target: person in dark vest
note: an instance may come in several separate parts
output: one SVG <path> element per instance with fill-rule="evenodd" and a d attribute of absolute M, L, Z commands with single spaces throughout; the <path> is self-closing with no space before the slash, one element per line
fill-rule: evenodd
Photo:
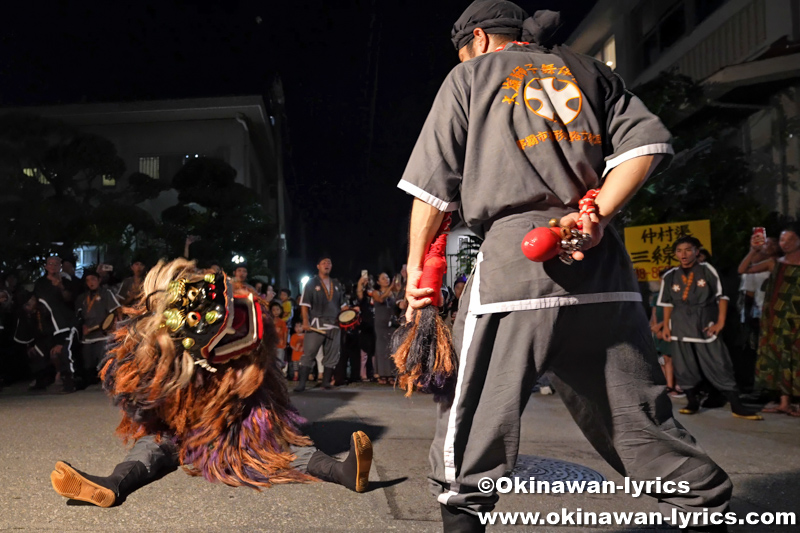
<path fill-rule="evenodd" d="M 331 389 L 331 379 L 335 368 L 339 362 L 341 346 L 338 316 L 342 309 L 346 309 L 345 292 L 339 281 L 330 277 L 332 262 L 330 257 L 322 256 L 317 263 L 318 275 L 307 282 L 300 301 L 303 329 L 306 333 L 304 343 L 304 354 L 300 363 L 299 382 L 294 391 L 301 392 L 305 390 L 305 385 L 321 346 L 323 350 L 323 367 L 322 388 Z"/>
<path fill-rule="evenodd" d="M 97 375 L 98 366 L 104 357 L 107 343 L 111 336 L 114 320 L 110 315 L 120 307 L 120 303 L 112 292 L 107 288 L 100 285 L 100 276 L 94 271 L 84 272 L 84 281 L 88 290 L 76 299 L 76 314 L 82 335 L 81 343 L 82 347 L 81 354 L 83 360 L 84 384 L 89 385 L 100 382 Z"/>
<path fill-rule="evenodd" d="M 684 414 L 696 414 L 700 409 L 699 389 L 705 378 L 730 403 L 733 416 L 744 419 L 761 420 L 762 416 L 740 404 L 732 363 L 726 346 L 718 336 L 724 327 L 729 298 L 723 294 L 721 279 L 712 265 L 698 260 L 701 244 L 697 237 L 683 236 L 674 241 L 673 250 L 680 264 L 663 275 L 657 304 L 664 309 L 664 323 L 661 334 L 663 340 L 670 342 L 673 349 L 673 363 L 678 384 L 684 391 L 688 400 L 687 406 L 679 411 Z"/>

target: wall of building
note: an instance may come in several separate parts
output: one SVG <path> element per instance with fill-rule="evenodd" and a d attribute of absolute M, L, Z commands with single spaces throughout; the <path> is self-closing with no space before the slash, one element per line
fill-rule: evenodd
<path fill-rule="evenodd" d="M 469 230 L 465 225 L 457 225 L 448 235 L 446 253 L 448 269 L 445 278 L 445 284 L 452 288 L 456 275 L 463 273 L 469 276 L 472 272 L 464 272 L 458 261 L 458 255 L 461 248 L 461 242 L 462 238 L 471 237 L 475 237 L 475 234 Z"/>
<path fill-rule="evenodd" d="M 135 172 L 150 170 L 146 164 L 140 168 L 140 159 L 158 157 L 158 179 L 169 182 L 187 160 L 198 156 L 215 157 L 223 159 L 237 171 L 236 181 L 252 189 L 266 206 L 273 209 L 275 201 L 269 194 L 269 184 L 275 181 L 275 175 L 267 175 L 258 160 L 256 149 L 248 133 L 239 121 L 232 119 L 223 119 L 88 125 L 78 126 L 81 130 L 100 135 L 113 142 L 126 166 L 126 172 L 119 185 L 123 185 L 129 175 Z M 144 207 L 155 215 L 177 202 L 176 191 L 167 191 L 156 199 L 146 202 Z"/>
<path fill-rule="evenodd" d="M 610 38 L 614 37 L 616 52 L 615 69 L 632 88 L 655 78 L 662 71 L 674 69 L 699 81 L 725 67 L 749 60 L 764 52 L 771 44 L 787 36 L 795 36 L 799 6 L 797 0 L 728 0 L 720 3 L 703 0 L 600 0 L 567 42 L 576 51 L 594 56 L 598 55 Z M 681 10 L 682 30 L 678 36 L 660 36 L 659 39 L 671 44 L 658 52 L 653 62 L 644 58 L 650 37 L 659 32 L 665 22 L 677 10 Z M 706 15 L 703 6 L 714 5 L 713 11 Z"/>
<path fill-rule="evenodd" d="M 787 122 L 797 119 L 800 108 L 800 86 L 786 88 L 754 85 L 768 82 L 768 77 L 797 79 L 797 66 L 777 67 L 769 61 L 756 61 L 774 46 L 780 48 L 781 43 L 800 41 L 800 0 L 600 0 L 567 42 L 574 50 L 605 60 L 604 50 L 612 37 L 614 44 L 614 68 L 633 90 L 664 72 L 674 70 L 699 82 L 707 81 L 711 92 L 718 91 L 722 84 L 737 80 L 739 86 L 765 87 L 766 94 L 759 94 L 759 102 L 744 100 L 730 104 L 752 109 L 752 114 L 739 126 L 738 143 L 750 156 L 751 165 L 763 172 L 756 195 L 765 206 L 790 216 L 800 215 L 800 141 L 796 137 L 788 138 Z M 671 44 L 647 60 L 648 38 L 662 31 L 662 23 L 679 9 L 683 16 L 683 33 L 668 40 Z M 741 72 L 726 67 L 753 63 Z M 726 93 L 724 89 L 711 97 L 717 98 Z M 789 62 L 788 56 L 779 60 Z"/>

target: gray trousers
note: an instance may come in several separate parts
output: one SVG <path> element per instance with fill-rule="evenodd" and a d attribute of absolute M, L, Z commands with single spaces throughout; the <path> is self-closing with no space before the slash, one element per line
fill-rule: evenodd
<path fill-rule="evenodd" d="M 145 483 L 151 481 L 167 470 L 172 470 L 179 466 L 178 452 L 172 441 L 164 440 L 160 443 L 156 443 L 154 436 L 145 436 L 136 441 L 133 447 L 125 458 L 123 462 L 134 461 L 141 461 L 145 466 L 148 473 L 148 479 L 141 481 Z M 299 447 L 290 445 L 291 452 L 296 455 L 296 459 L 291 463 L 292 467 L 303 473 L 307 473 L 307 466 L 311 457 L 318 449 L 313 446 Z"/>
<path fill-rule="evenodd" d="M 137 440 L 134 445 L 125 458 L 123 462 L 134 461 L 140 461 L 145 465 L 150 479 L 142 481 L 150 481 L 166 470 L 172 470 L 179 466 L 178 452 L 173 442 L 165 439 L 161 443 L 157 443 L 152 435 L 148 435 Z"/>
<path fill-rule="evenodd" d="M 702 343 L 675 341 L 671 343 L 673 350 L 672 358 L 677 384 L 685 391 L 699 386 L 705 377 L 718 391 L 737 391 L 737 386 L 734 376 L 734 371 L 728 351 L 724 343 L 718 338 L 710 343 Z"/>
<path fill-rule="evenodd" d="M 516 463 L 520 437 L 520 418 L 538 374 L 551 369 L 553 382 L 570 413 L 590 443 L 615 470 L 636 480 L 688 481 L 692 490 L 686 494 L 650 494 L 659 500 L 662 513 L 669 513 L 672 509 L 722 511 L 728 504 L 733 487 L 726 473 L 708 457 L 689 432 L 675 420 L 646 319 L 638 302 L 603 303 L 475 316 L 467 312 L 467 301 L 463 302 L 454 329 L 454 344 L 461 360 L 453 405 L 439 405 L 436 433 L 430 451 L 431 487 L 439 502 L 474 512 L 491 510 L 499 497 L 495 494 L 483 494 L 477 490 L 478 481 L 485 475 L 495 480 L 511 471 Z M 471 279 L 462 298 L 469 298 Z"/>
<path fill-rule="evenodd" d="M 313 368 L 315 364 L 315 359 L 320 347 L 323 347 L 323 358 L 322 363 L 325 368 L 335 368 L 339 361 L 341 348 L 340 329 L 334 327 L 323 334 L 312 331 L 306 332 L 304 339 L 304 352 L 299 365 L 309 368 Z"/>

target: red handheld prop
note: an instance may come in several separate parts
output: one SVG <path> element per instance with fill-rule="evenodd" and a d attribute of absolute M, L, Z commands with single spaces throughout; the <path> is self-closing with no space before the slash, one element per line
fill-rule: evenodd
<path fill-rule="evenodd" d="M 447 262 L 445 258 L 447 239 L 447 235 L 445 232 L 449 231 L 450 215 L 446 214 L 444 219 L 437 235 L 434 240 L 429 246 L 423 261 L 423 271 L 418 286 L 420 288 L 429 288 L 433 289 L 433 296 L 435 304 L 439 304 L 441 299 L 441 290 L 443 277 L 447 270 Z"/>
<path fill-rule="evenodd" d="M 521 244 L 522 253 L 531 261 L 542 262 L 550 260 L 561 253 L 561 260 L 569 265 L 574 260 L 584 260 L 584 253 L 580 250 L 590 239 L 590 235 L 581 233 L 583 226 L 581 218 L 585 215 L 590 216 L 598 211 L 595 199 L 600 194 L 600 189 L 591 189 L 579 202 L 579 218 L 577 222 L 577 230 L 568 230 L 557 227 L 558 223 L 556 219 L 549 220 L 550 227 L 537 227 L 526 234 Z M 562 240 L 564 241 L 562 250 Z"/>
<path fill-rule="evenodd" d="M 536 262 L 544 262 L 549 260 L 558 255 L 561 238 L 560 233 L 560 228 L 554 227 L 537 227 L 526 234 L 522 242 L 521 246 L 523 254 L 529 259 Z"/>

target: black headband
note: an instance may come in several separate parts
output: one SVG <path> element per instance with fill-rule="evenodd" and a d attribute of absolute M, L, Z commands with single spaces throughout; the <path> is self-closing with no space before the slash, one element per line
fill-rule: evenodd
<path fill-rule="evenodd" d="M 481 28 L 488 34 L 512 35 L 525 41 L 544 45 L 560 26 L 560 16 L 558 12 L 544 10 L 535 12 L 530 18 L 524 10 L 512 2 L 505 0 L 475 0 L 462 14 L 453 26 L 451 33 L 451 39 L 456 50 L 459 50 L 473 40 L 473 31 L 477 28 Z"/>

